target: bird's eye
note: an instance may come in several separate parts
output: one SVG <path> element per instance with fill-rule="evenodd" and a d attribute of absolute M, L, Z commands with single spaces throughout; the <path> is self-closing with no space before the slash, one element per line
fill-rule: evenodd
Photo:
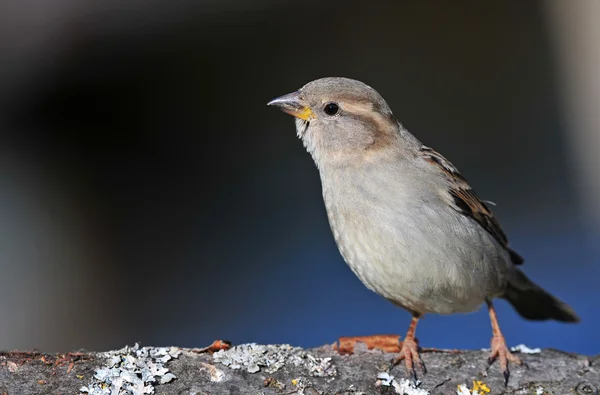
<path fill-rule="evenodd" d="M 339 108 L 338 104 L 331 102 L 329 103 L 327 103 L 324 108 L 324 111 L 327 115 L 332 116 L 338 113 L 339 109 Z"/>

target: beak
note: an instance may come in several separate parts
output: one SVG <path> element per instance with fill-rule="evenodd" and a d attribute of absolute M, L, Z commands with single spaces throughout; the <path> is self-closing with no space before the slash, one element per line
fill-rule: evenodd
<path fill-rule="evenodd" d="M 306 105 L 300 97 L 300 92 L 297 91 L 292 93 L 279 97 L 270 101 L 267 105 L 272 106 L 277 106 L 283 111 L 295 117 L 306 121 L 310 118 L 314 117 L 312 110 Z"/>

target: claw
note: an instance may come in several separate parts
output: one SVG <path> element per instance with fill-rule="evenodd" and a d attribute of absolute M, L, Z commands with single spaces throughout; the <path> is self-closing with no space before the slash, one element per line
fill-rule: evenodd
<path fill-rule="evenodd" d="M 410 378 L 415 387 L 418 385 L 418 380 L 416 372 L 414 368 L 414 366 L 410 371 Z"/>
<path fill-rule="evenodd" d="M 510 375 L 510 372 L 507 367 L 506 370 L 503 371 L 504 383 L 506 389 L 507 387 Z"/>
<path fill-rule="evenodd" d="M 421 360 L 419 355 L 419 364 L 423 372 L 423 374 L 427 374 L 427 370 L 426 366 L 422 360 L 422 358 Z"/>

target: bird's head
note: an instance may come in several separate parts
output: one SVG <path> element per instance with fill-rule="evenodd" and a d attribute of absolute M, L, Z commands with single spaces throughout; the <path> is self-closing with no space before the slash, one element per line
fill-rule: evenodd
<path fill-rule="evenodd" d="M 346 78 L 335 77 L 318 79 L 307 84 L 298 91 L 279 97 L 269 102 L 268 105 L 276 106 L 296 118 L 297 133 L 319 167 L 326 161 L 352 160 L 359 156 L 366 156 L 376 151 L 384 149 L 397 143 L 400 126 L 386 102 L 377 91 L 362 82 Z"/>

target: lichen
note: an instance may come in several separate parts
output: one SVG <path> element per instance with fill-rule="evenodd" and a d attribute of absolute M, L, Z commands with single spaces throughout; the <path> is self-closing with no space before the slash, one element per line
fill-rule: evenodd
<path fill-rule="evenodd" d="M 306 368 L 309 375 L 315 377 L 329 377 L 337 375 L 336 367 L 332 363 L 330 358 L 323 358 L 315 357 L 301 348 L 295 347 L 288 345 L 260 345 L 253 343 L 235 346 L 230 349 L 219 351 L 213 354 L 213 360 L 233 369 L 244 369 L 250 373 L 256 373 L 262 369 L 267 373 L 273 373 L 284 367 L 286 363 Z"/>
<path fill-rule="evenodd" d="M 375 382 L 376 387 L 384 386 L 389 387 L 393 387 L 396 394 L 405 395 L 430 395 L 430 393 L 424 389 L 418 388 L 418 382 L 417 386 L 410 381 L 405 379 L 398 380 L 392 375 L 387 372 L 383 372 L 378 374 L 376 384 Z"/>
<path fill-rule="evenodd" d="M 106 364 L 97 369 L 91 382 L 86 386 L 80 387 L 80 394 L 97 395 L 137 395 L 154 394 L 154 384 L 165 384 L 176 378 L 165 366 L 170 359 L 176 358 L 181 354 L 181 350 L 175 347 L 166 348 L 146 347 L 141 347 L 136 343 L 134 347 L 127 346 L 122 349 L 101 354 L 106 360 Z"/>
<path fill-rule="evenodd" d="M 462 384 L 458 385 L 456 393 L 459 395 L 485 395 L 491 392 L 490 388 L 482 381 L 474 380 L 473 383 L 473 387 L 470 391 L 466 385 Z"/>
<path fill-rule="evenodd" d="M 514 352 L 519 352 L 525 354 L 537 354 L 541 353 L 541 349 L 539 348 L 530 348 L 527 346 L 523 344 L 519 344 L 519 345 L 512 347 L 511 346 L 511 351 Z"/>

